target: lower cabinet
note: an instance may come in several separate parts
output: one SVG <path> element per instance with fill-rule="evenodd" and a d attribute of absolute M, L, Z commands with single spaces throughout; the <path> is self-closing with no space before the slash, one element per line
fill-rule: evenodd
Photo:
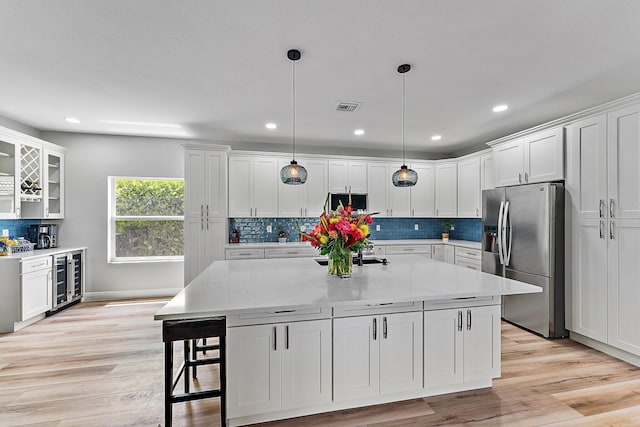
<path fill-rule="evenodd" d="M 432 253 L 431 258 L 436 260 L 441 261 L 448 263 L 453 264 L 455 259 L 454 250 L 454 246 L 439 244 L 435 244 L 437 245 L 432 245 Z"/>
<path fill-rule="evenodd" d="M 333 320 L 334 332 L 334 370 L 333 385 L 334 401 L 344 401 L 422 389 L 423 338 L 422 327 L 423 312 L 409 312 L 392 314 L 338 318 Z"/>
<path fill-rule="evenodd" d="M 424 383 L 426 389 L 494 378 L 500 376 L 500 306 L 496 305 L 486 306 L 426 311 L 424 318 L 424 344 L 425 348 L 424 367 Z"/>
<path fill-rule="evenodd" d="M 284 410 L 320 405 L 331 402 L 332 343 L 331 338 L 331 319 L 227 328 L 228 368 L 228 417 L 233 418 Z"/>
<path fill-rule="evenodd" d="M 23 321 L 31 318 L 37 315 L 44 313 L 52 308 L 52 271 L 50 266 L 46 269 L 22 274 L 21 279 L 21 310 L 20 319 Z"/>

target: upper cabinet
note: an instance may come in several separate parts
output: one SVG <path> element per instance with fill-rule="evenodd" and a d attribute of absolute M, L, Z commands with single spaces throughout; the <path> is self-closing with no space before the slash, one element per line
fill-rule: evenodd
<path fill-rule="evenodd" d="M 57 219 L 64 217 L 64 153 L 62 152 L 50 149 L 45 149 L 43 158 L 44 162 L 43 166 L 44 177 L 43 198 L 44 218 Z"/>
<path fill-rule="evenodd" d="M 276 217 L 278 213 L 278 190 L 279 174 L 278 161 L 276 157 L 256 156 L 229 156 L 229 217 Z"/>
<path fill-rule="evenodd" d="M 480 157 L 476 156 L 459 161 L 457 167 L 458 178 L 457 187 L 457 217 L 466 217 L 477 218 L 481 217 L 481 186 L 480 182 L 481 168 Z"/>
<path fill-rule="evenodd" d="M 278 178 L 278 217 L 302 217 L 315 216 L 321 212 L 328 192 L 328 163 L 325 159 L 302 158 L 296 159 L 300 165 L 304 166 L 308 173 L 306 182 L 302 185 L 288 185 L 283 183 Z M 279 169 L 291 163 L 289 159 L 281 158 L 278 165 Z"/>
<path fill-rule="evenodd" d="M 367 193 L 367 162 L 355 160 L 329 160 L 329 191 L 333 193 Z"/>
<path fill-rule="evenodd" d="M 6 219 L 9 218 L 18 218 L 20 209 L 20 188 L 19 173 L 20 169 L 19 162 L 19 147 L 12 143 L 0 140 L 0 218 Z"/>
<path fill-rule="evenodd" d="M 411 187 L 411 216 L 416 217 L 433 217 L 435 214 L 435 165 L 432 163 L 420 163 L 416 162 L 411 164 L 411 168 L 418 174 L 418 180 L 415 186 Z"/>
<path fill-rule="evenodd" d="M 368 162 L 367 169 L 368 205 L 370 212 L 377 212 L 381 216 L 385 216 L 406 217 L 411 216 L 411 187 L 395 187 L 392 182 L 391 178 L 394 171 L 394 165 L 387 162 Z"/>
<path fill-rule="evenodd" d="M 564 133 L 562 127 L 557 127 L 513 140 L 493 147 L 495 159 L 495 183 L 496 187 L 551 181 L 564 179 Z"/>
<path fill-rule="evenodd" d="M 205 218 L 218 218 L 227 216 L 227 151 L 223 149 L 216 150 L 188 147 L 185 151 L 185 217 Z"/>
<path fill-rule="evenodd" d="M 494 157 L 493 153 L 489 153 L 480 155 L 481 179 L 481 190 L 491 189 L 495 188 L 495 168 Z"/>
<path fill-rule="evenodd" d="M 435 164 L 435 179 L 436 189 L 435 193 L 436 199 L 436 217 L 455 217 L 457 214 L 457 163 L 453 162 Z"/>

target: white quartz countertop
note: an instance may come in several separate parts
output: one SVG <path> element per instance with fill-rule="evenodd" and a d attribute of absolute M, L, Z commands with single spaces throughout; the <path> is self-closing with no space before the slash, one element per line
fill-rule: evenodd
<path fill-rule="evenodd" d="M 0 262 L 5 261 L 14 260 L 19 260 L 49 256 L 64 253 L 80 250 L 86 250 L 88 247 L 77 247 L 73 246 L 71 247 L 62 247 L 47 249 L 36 249 L 32 251 L 16 253 L 13 253 L 7 256 L 0 257 Z"/>
<path fill-rule="evenodd" d="M 193 318 L 234 314 L 253 311 L 278 310 L 290 308 L 342 306 L 391 302 L 402 302 L 530 293 L 540 292 L 541 288 L 521 282 L 433 260 L 421 255 L 386 256 L 390 264 L 354 265 L 352 278 L 342 279 L 328 275 L 327 266 L 321 266 L 312 258 L 216 261 L 194 280 L 155 315 L 156 320 Z"/>
<path fill-rule="evenodd" d="M 464 247 L 474 249 L 481 249 L 481 243 L 479 242 L 460 240 L 451 240 L 444 242 L 440 239 L 407 239 L 405 240 L 370 240 L 377 246 L 387 246 L 408 245 L 441 244 Z M 301 242 L 286 242 L 285 243 L 273 242 L 244 243 L 230 244 L 226 244 L 227 249 L 239 248 L 237 249 L 250 248 L 280 248 L 287 247 L 292 248 L 309 246 L 309 242 Z"/>

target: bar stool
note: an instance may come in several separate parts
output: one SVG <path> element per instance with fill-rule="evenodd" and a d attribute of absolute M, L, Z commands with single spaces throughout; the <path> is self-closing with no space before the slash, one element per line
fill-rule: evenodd
<path fill-rule="evenodd" d="M 165 345 L 165 371 L 164 375 L 165 397 L 165 426 L 170 427 L 172 423 L 172 404 L 180 402 L 216 397 L 220 397 L 221 426 L 226 426 L 226 358 L 225 354 L 226 320 L 225 316 L 209 318 L 181 320 L 169 320 L 163 321 L 163 341 Z M 210 390 L 194 392 L 190 391 L 190 370 L 194 372 L 193 378 L 196 378 L 196 366 L 219 364 L 219 380 L 220 388 Z M 219 350 L 219 357 L 215 358 L 199 359 L 191 357 L 191 346 L 200 347 L 195 344 L 198 339 L 218 338 L 218 345 L 212 346 L 204 345 L 199 351 L 204 351 L 215 348 Z M 175 376 L 173 376 L 173 345 L 174 341 L 184 341 L 184 360 Z M 174 395 L 173 392 L 178 382 L 184 373 L 184 393 Z"/>

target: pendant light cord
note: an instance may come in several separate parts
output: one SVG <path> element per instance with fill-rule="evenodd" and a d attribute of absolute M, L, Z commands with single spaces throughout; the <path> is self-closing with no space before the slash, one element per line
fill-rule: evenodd
<path fill-rule="evenodd" d="M 405 75 L 403 72 L 402 77 L 402 135 L 403 157 L 403 165 L 407 164 L 406 163 L 405 156 Z"/>
<path fill-rule="evenodd" d="M 292 160 L 295 161 L 295 143 L 296 137 L 295 139 L 296 127 L 296 98 L 295 93 L 296 95 L 295 74 L 295 59 L 292 63 L 293 70 L 292 73 L 292 102 L 293 106 L 292 133 L 292 143 L 293 149 L 292 156 Z"/>

